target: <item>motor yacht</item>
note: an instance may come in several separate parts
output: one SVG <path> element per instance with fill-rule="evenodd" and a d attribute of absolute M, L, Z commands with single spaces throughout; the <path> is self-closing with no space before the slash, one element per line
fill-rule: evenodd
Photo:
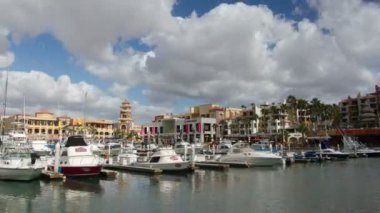
<path fill-rule="evenodd" d="M 239 143 L 234 144 L 227 154 L 223 155 L 219 158 L 217 160 L 221 162 L 231 162 L 248 163 L 253 165 L 254 166 L 269 166 L 282 165 L 284 162 L 281 156 L 279 156 L 270 152 L 256 151 L 251 148 L 250 147 L 247 143 L 241 142 L 237 142 Z"/>
<path fill-rule="evenodd" d="M 190 163 L 189 161 L 185 161 L 170 147 L 165 147 L 157 149 L 150 157 L 148 157 L 147 161 L 141 162 L 138 161 L 133 164 L 135 166 L 155 168 L 161 169 L 164 172 L 180 172 L 191 171 Z"/>
<path fill-rule="evenodd" d="M 74 136 L 69 136 L 66 140 L 60 152 L 59 156 L 58 171 L 62 173 L 67 176 L 95 176 L 100 174 L 101 168 L 101 160 L 99 156 L 95 155 L 87 144 L 82 136 L 78 135 Z M 53 171 L 56 159 L 48 165 L 48 169 Z"/>

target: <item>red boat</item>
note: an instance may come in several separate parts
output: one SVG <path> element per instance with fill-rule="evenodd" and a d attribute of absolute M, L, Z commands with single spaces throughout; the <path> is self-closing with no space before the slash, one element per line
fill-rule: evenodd
<path fill-rule="evenodd" d="M 64 146 L 61 151 L 59 159 L 59 166 L 58 171 L 66 176 L 96 176 L 100 174 L 102 166 L 101 165 L 101 161 L 100 156 L 94 155 L 92 151 L 85 141 L 83 136 L 69 136 L 64 144 Z M 48 166 L 48 170 L 54 170 L 54 162 Z"/>

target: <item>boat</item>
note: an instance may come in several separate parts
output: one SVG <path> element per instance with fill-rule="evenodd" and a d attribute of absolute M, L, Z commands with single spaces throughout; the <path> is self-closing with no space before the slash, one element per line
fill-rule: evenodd
<path fill-rule="evenodd" d="M 3 144 L 3 145 L 0 157 L 0 179 L 3 180 L 26 181 L 30 181 L 40 177 L 43 168 L 42 164 L 38 161 L 37 157 L 30 148 L 13 146 L 8 144 Z"/>
<path fill-rule="evenodd" d="M 192 154 L 193 150 L 192 148 L 192 144 L 189 143 L 185 141 L 179 141 L 174 144 L 174 149 L 177 154 L 181 155 L 188 154 Z M 203 152 L 203 146 L 199 143 L 195 143 L 194 146 L 194 150 L 196 154 L 204 153 Z"/>
<path fill-rule="evenodd" d="M 152 168 L 156 168 L 160 169 L 164 172 L 184 172 L 191 171 L 190 163 L 189 161 L 185 161 L 176 153 L 172 147 L 163 147 L 158 149 L 149 157 L 148 157 L 147 161 L 140 162 L 138 161 L 133 164 L 135 166 Z"/>
<path fill-rule="evenodd" d="M 48 146 L 48 142 L 45 140 L 32 140 L 29 142 L 33 150 L 38 156 L 42 156 L 49 155 L 51 152 L 52 154 L 52 148 L 51 150 Z"/>
<path fill-rule="evenodd" d="M 294 160 L 294 162 L 299 163 L 316 162 L 322 162 L 323 158 L 317 153 L 319 152 L 313 151 L 307 151 L 303 152 L 296 152 L 293 154 Z"/>
<path fill-rule="evenodd" d="M 66 176 L 95 176 L 99 175 L 102 167 L 101 164 L 101 160 L 99 156 L 95 155 L 85 141 L 83 136 L 79 135 L 69 136 L 64 143 L 64 145 L 60 151 L 59 155 L 58 171 Z M 48 170 L 54 171 L 55 159 L 48 165 Z"/>
<path fill-rule="evenodd" d="M 123 166 L 127 166 L 132 164 L 136 162 L 138 162 L 137 161 L 139 157 L 136 153 L 136 150 L 129 148 L 131 147 L 126 148 L 126 147 L 122 149 L 116 158 L 116 164 L 122 165 Z"/>
<path fill-rule="evenodd" d="M 120 142 L 112 141 L 111 142 L 107 142 L 104 146 L 103 150 L 100 152 L 104 155 L 107 155 L 116 156 L 120 151 L 122 147 L 122 144 Z"/>
<path fill-rule="evenodd" d="M 232 148 L 230 150 L 226 155 L 222 155 L 221 157 L 216 160 L 220 162 L 224 162 L 229 163 L 227 162 L 236 163 L 248 163 L 254 166 L 270 166 L 281 165 L 284 163 L 282 157 L 270 152 L 258 151 L 253 150 L 249 145 L 249 144 L 243 142 L 239 142 L 235 144 L 234 144 Z"/>
<path fill-rule="evenodd" d="M 27 143 L 27 136 L 24 130 L 16 129 L 12 129 L 14 130 L 9 131 L 7 135 L 3 140 L 14 145 L 26 145 Z"/>
<path fill-rule="evenodd" d="M 329 148 L 325 148 L 320 150 L 315 153 L 323 158 L 334 160 L 347 160 L 349 158 L 350 154 L 351 153 L 346 153 L 334 150 L 334 149 Z"/>
<path fill-rule="evenodd" d="M 350 153 L 352 154 L 350 155 L 361 157 L 369 157 L 371 158 L 376 157 L 380 157 L 380 150 L 376 150 L 369 148 L 364 144 L 359 141 L 358 139 L 351 136 L 345 135 L 343 135 L 342 140 L 344 147 L 344 151 Z"/>

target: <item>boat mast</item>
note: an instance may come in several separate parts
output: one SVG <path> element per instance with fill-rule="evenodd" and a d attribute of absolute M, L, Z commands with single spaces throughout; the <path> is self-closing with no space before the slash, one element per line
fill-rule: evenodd
<path fill-rule="evenodd" d="M 86 128 L 86 120 L 85 122 L 86 117 L 86 113 L 87 97 L 87 92 L 86 90 L 84 96 L 84 100 L 83 115 L 83 137 L 87 136 L 86 135 L 86 131 L 87 133 Z"/>
<path fill-rule="evenodd" d="M 6 112 L 7 96 L 8 80 L 8 71 L 6 71 L 6 79 L 5 88 L 4 95 L 3 112 L 3 116 L 1 118 L 1 134 L 4 135 L 5 131 L 4 119 L 5 119 Z"/>
<path fill-rule="evenodd" d="M 26 134 L 27 133 L 26 122 L 25 107 L 25 96 L 24 94 L 23 101 L 23 123 L 24 133 Z"/>

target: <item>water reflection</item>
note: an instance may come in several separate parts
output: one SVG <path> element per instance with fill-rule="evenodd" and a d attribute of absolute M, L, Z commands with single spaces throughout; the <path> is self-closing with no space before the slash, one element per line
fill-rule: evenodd
<path fill-rule="evenodd" d="M 63 186 L 67 189 L 78 191 L 96 193 L 101 193 L 104 191 L 100 184 L 100 179 L 97 177 L 93 177 L 89 178 L 68 178 L 63 184 Z"/>
<path fill-rule="evenodd" d="M 41 186 L 39 181 L 25 182 L 14 182 L 0 181 L 0 212 L 30 212 L 32 208 L 32 201 L 38 197 L 41 193 Z"/>
<path fill-rule="evenodd" d="M 34 199 L 36 197 L 40 194 L 41 194 L 41 187 L 40 182 L 41 181 L 37 180 L 36 181 L 28 182 L 15 182 L 1 181 L 0 183 L 1 195 L 2 197 L 6 196 L 20 198 Z"/>

